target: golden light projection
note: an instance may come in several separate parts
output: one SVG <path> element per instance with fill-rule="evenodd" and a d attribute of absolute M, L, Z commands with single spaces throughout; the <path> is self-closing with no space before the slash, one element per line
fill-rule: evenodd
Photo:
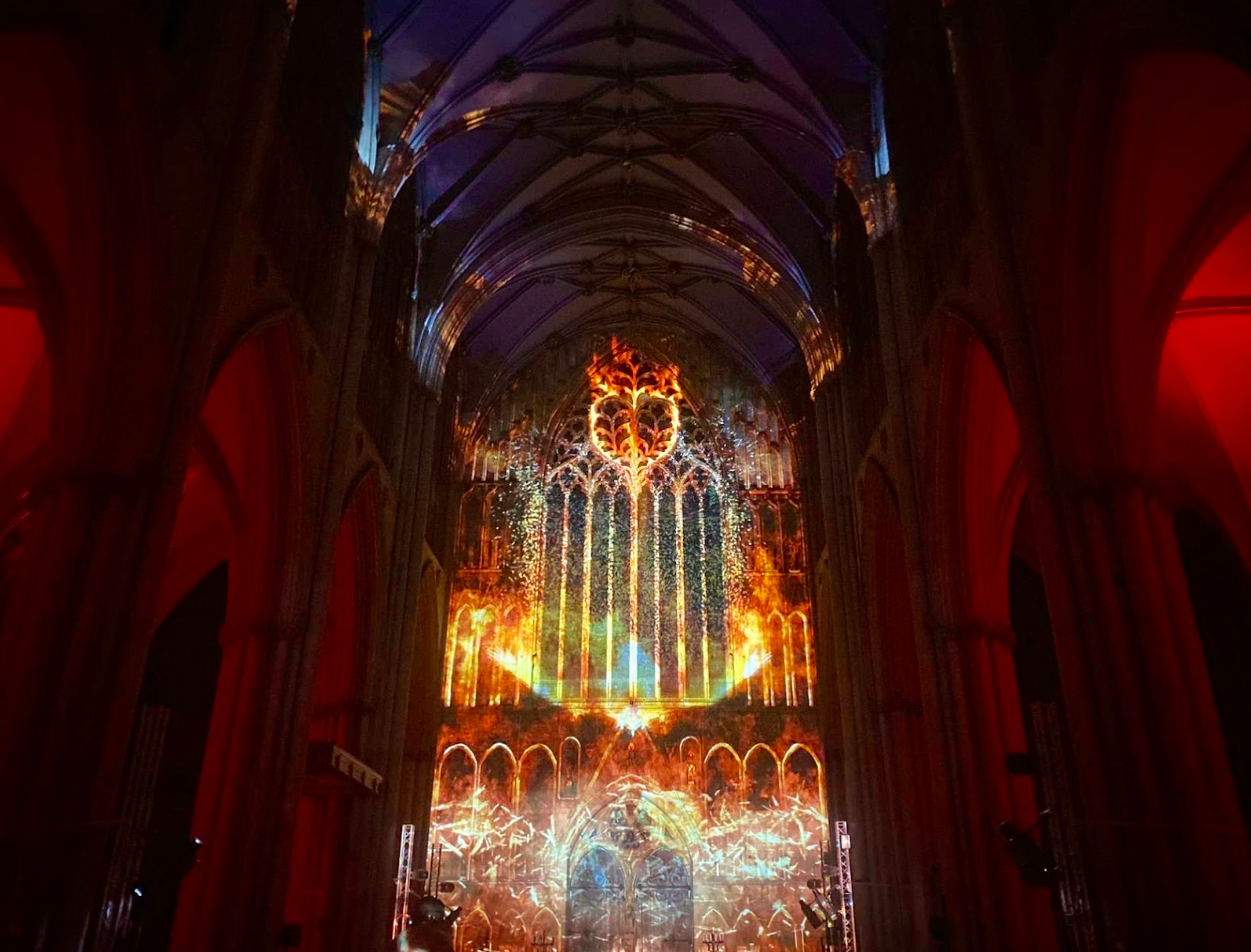
<path fill-rule="evenodd" d="M 817 676 L 807 598 L 807 556 L 789 432 L 754 387 L 734 370 L 703 357 L 689 379 L 718 400 L 697 398 L 679 367 L 614 340 L 581 358 L 588 370 L 574 394 L 555 385 L 569 375 L 528 372 L 489 415 L 461 428 L 466 472 L 442 691 L 446 714 L 440 742 L 429 861 L 450 905 L 460 906 L 456 952 L 533 947 L 571 952 L 693 952 L 696 946 L 733 952 L 814 949 L 820 944 L 797 905 L 809 879 L 821 877 L 827 832 L 822 761 L 812 708 Z"/>
<path fill-rule="evenodd" d="M 645 362 L 634 352 L 614 342 L 611 356 L 604 367 L 592 367 L 588 372 L 592 382 L 592 400 L 589 413 L 590 436 L 593 445 L 609 462 L 621 467 L 631 493 L 636 497 L 650 473 L 673 452 L 678 443 L 680 414 L 678 405 L 681 395 L 676 369 L 654 366 Z"/>

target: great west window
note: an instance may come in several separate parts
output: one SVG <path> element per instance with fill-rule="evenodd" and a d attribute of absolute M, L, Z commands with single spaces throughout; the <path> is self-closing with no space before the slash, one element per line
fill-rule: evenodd
<path fill-rule="evenodd" d="M 439 748 L 430 859 L 451 903 L 463 907 L 457 928 L 458 952 L 533 946 L 567 950 L 797 949 L 818 944 L 797 906 L 808 879 L 819 876 L 826 829 L 821 759 L 811 710 L 817 678 L 807 593 L 807 559 L 791 432 L 764 394 L 731 366 L 703 353 L 686 368 L 655 351 L 615 341 L 569 345 L 498 394 L 487 411 L 461 421 L 464 482 L 442 692 L 446 715 Z"/>

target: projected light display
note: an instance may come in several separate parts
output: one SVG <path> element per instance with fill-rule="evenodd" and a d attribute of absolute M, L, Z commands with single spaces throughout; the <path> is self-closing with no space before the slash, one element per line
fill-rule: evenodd
<path fill-rule="evenodd" d="M 465 477 L 442 690 L 446 714 L 441 734 L 431 832 L 431 858 L 450 904 L 461 906 L 456 951 L 536 948 L 575 952 L 683 952 L 816 948 L 819 943 L 798 907 L 808 879 L 820 876 L 827 833 L 821 758 L 811 708 L 817 676 L 808 606 L 804 536 L 789 431 L 761 394 L 737 372 L 702 353 L 688 368 L 616 341 L 565 348 L 571 374 L 528 373 L 459 432 Z"/>

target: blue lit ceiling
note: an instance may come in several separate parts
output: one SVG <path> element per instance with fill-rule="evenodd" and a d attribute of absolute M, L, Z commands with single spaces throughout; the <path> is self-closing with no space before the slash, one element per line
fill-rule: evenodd
<path fill-rule="evenodd" d="M 377 0 L 373 33 L 382 55 L 382 119 L 378 167 L 393 187 L 415 174 L 424 241 L 418 362 L 435 379 L 454 348 L 469 359 L 514 368 L 553 335 L 670 322 L 723 342 L 765 381 L 815 368 L 835 347 L 830 282 L 829 211 L 837 159 L 848 149 L 869 148 L 870 89 L 879 59 L 882 14 L 875 0 L 399 0 Z"/>

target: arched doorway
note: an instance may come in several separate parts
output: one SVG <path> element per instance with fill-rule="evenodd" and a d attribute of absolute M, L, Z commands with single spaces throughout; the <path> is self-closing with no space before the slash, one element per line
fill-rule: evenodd
<path fill-rule="evenodd" d="M 649 853 L 635 866 L 633 906 L 636 918 L 636 948 L 641 952 L 691 952 L 693 930 L 693 893 L 690 869 L 672 849 L 660 848 Z"/>
<path fill-rule="evenodd" d="M 668 833 L 671 826 L 655 804 L 645 798 L 627 793 L 610 802 L 591 819 L 577 841 L 570 863 L 566 899 L 566 929 L 570 952 L 692 952 L 694 933 L 693 885 L 690 864 Z"/>
<path fill-rule="evenodd" d="M 609 850 L 603 847 L 596 847 L 584 853 L 574 862 L 569 879 L 567 903 L 566 931 L 575 952 L 605 952 L 616 947 L 615 939 L 630 929 L 624 917 L 626 886 L 625 872 L 618 858 Z"/>

